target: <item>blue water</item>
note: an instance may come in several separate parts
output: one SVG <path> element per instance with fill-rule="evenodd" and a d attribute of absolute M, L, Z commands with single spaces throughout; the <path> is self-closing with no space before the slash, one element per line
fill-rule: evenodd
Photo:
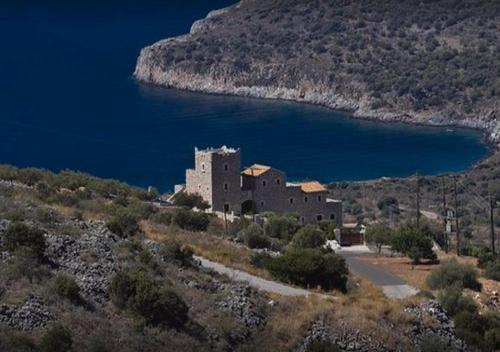
<path fill-rule="evenodd" d="M 203 17 L 210 10 L 228 5 L 233 1 L 124 1 L 37 1 L 8 0 L 0 2 L 0 163 L 41 167 L 53 170 L 76 169 L 104 177 L 112 177 L 142 186 L 153 185 L 165 191 L 184 179 L 184 170 L 193 164 L 193 147 L 226 145 L 242 147 L 244 165 L 256 162 L 267 163 L 288 172 L 290 179 L 314 178 L 324 181 L 371 179 L 382 176 L 405 176 L 418 172 L 428 174 L 463 170 L 488 152 L 478 132 L 460 129 L 450 132 L 445 129 L 379 123 L 349 119 L 347 115 L 324 108 L 293 103 L 196 94 L 145 86 L 136 83 L 131 77 L 140 48 L 163 38 L 187 32 L 193 20 Z"/>

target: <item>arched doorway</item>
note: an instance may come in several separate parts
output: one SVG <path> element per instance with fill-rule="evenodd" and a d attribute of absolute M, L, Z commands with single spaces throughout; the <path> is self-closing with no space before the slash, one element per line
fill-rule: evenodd
<path fill-rule="evenodd" d="M 255 203 L 251 200 L 247 200 L 243 202 L 241 206 L 241 214 L 244 215 L 248 214 L 252 214 L 255 212 L 256 206 L 255 208 Z"/>

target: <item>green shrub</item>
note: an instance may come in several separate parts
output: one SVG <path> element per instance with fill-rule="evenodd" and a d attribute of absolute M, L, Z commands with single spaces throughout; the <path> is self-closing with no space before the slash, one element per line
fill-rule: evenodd
<path fill-rule="evenodd" d="M 164 211 L 160 211 L 152 216 L 151 220 L 156 223 L 159 224 L 168 226 L 172 224 L 173 214 L 170 212 Z"/>
<path fill-rule="evenodd" d="M 205 213 L 184 209 L 177 209 L 174 213 L 173 219 L 173 223 L 179 227 L 186 230 L 193 231 L 206 231 L 207 228 L 210 222 L 209 216 Z"/>
<path fill-rule="evenodd" d="M 145 249 L 144 249 L 139 252 L 138 257 L 139 262 L 147 268 L 150 269 L 154 271 L 158 270 L 159 266 L 158 262 L 156 260 L 149 250 Z"/>
<path fill-rule="evenodd" d="M 166 325 L 170 327 L 179 328 L 183 326 L 188 320 L 188 308 L 185 302 L 173 291 L 159 286 L 142 272 L 138 272 L 131 274 L 120 272 L 112 277 L 109 288 L 109 291 L 112 302 L 119 308 L 128 310 L 136 317 L 148 325 Z"/>
<path fill-rule="evenodd" d="M 417 227 L 409 225 L 406 225 L 399 228 L 391 237 L 391 245 L 393 250 L 408 256 L 417 248 L 421 254 L 421 258 L 435 261 L 437 257 L 433 250 L 433 242 L 430 234 Z"/>
<path fill-rule="evenodd" d="M 313 341 L 307 345 L 306 352 L 340 352 L 341 350 L 338 345 L 330 341 L 319 340 L 315 340 Z"/>
<path fill-rule="evenodd" d="M 177 263 L 181 265 L 189 265 L 192 260 L 193 252 L 191 248 L 186 246 L 182 247 L 180 243 L 174 240 L 167 240 L 162 243 L 160 249 L 160 254 L 165 261 L 173 262 Z"/>
<path fill-rule="evenodd" d="M 332 253 L 324 253 L 318 249 L 301 249 L 295 248 L 289 250 L 281 256 L 269 259 L 266 264 L 266 267 L 274 277 L 280 280 L 307 287 L 308 286 L 315 287 L 320 286 L 324 289 L 329 290 L 335 288 L 345 292 L 346 288 L 348 269 L 344 259 L 339 255 Z"/>
<path fill-rule="evenodd" d="M 300 224 L 295 216 L 289 215 L 277 216 L 279 215 L 272 214 L 267 217 L 264 226 L 264 232 L 267 236 L 280 239 L 287 241 L 290 241 L 293 236 L 298 230 L 300 228 Z"/>
<path fill-rule="evenodd" d="M 184 301 L 174 292 L 171 290 L 159 287 L 153 282 L 141 274 L 136 278 L 135 285 L 135 290 L 134 294 L 131 298 L 129 309 L 135 314 L 139 316 L 144 320 L 146 324 L 155 325 L 165 324 L 171 327 L 180 328 L 188 321 L 188 308 Z"/>
<path fill-rule="evenodd" d="M 267 261 L 270 260 L 271 256 L 267 253 L 263 252 L 256 252 L 254 253 L 253 253 L 250 259 L 250 263 L 255 267 L 259 268 L 263 268 L 267 266 Z"/>
<path fill-rule="evenodd" d="M 448 341 L 442 337 L 436 334 L 432 333 L 427 333 L 420 338 L 420 352 L 451 352 L 458 351 L 448 345 Z"/>
<path fill-rule="evenodd" d="M 3 245 L 7 251 L 13 252 L 22 247 L 29 248 L 36 257 L 43 258 L 46 245 L 44 234 L 42 230 L 30 227 L 22 223 L 15 222 L 8 225 L 3 241 Z"/>
<path fill-rule="evenodd" d="M 20 247 L 12 253 L 12 255 L 3 267 L 0 266 L 0 270 L 8 280 L 15 280 L 21 277 L 25 277 L 32 283 L 35 281 L 40 282 L 51 275 L 49 271 L 44 265 L 40 265 L 39 257 L 34 253 L 32 249 L 25 247 Z"/>
<path fill-rule="evenodd" d="M 239 232 L 238 237 L 250 248 L 270 248 L 270 239 L 265 235 L 263 230 L 261 226 L 255 223 L 251 223 L 248 227 L 244 229 Z"/>
<path fill-rule="evenodd" d="M 53 288 L 55 293 L 61 297 L 68 299 L 73 302 L 77 302 L 81 299 L 80 294 L 80 288 L 76 282 L 73 278 L 64 274 L 58 274 L 55 279 Z"/>
<path fill-rule="evenodd" d="M 313 225 L 307 225 L 302 228 L 293 236 L 292 243 L 294 247 L 301 248 L 316 248 L 320 247 L 325 244 L 326 240 L 326 236 L 324 232 L 318 227 Z"/>
<path fill-rule="evenodd" d="M 0 327 L 0 351 L 11 352 L 35 352 L 37 351 L 35 343 L 32 337 L 24 333 L 18 332 L 11 329 Z"/>
<path fill-rule="evenodd" d="M 118 308 L 123 309 L 127 308 L 128 303 L 129 299 L 133 296 L 134 292 L 134 286 L 135 278 L 131 274 L 123 272 L 117 272 L 112 278 L 109 285 L 108 290 L 110 297 L 112 301 Z"/>
<path fill-rule="evenodd" d="M 467 296 L 463 296 L 461 287 L 457 285 L 455 286 L 451 286 L 439 292 L 438 296 L 438 300 L 445 310 L 452 316 L 456 315 L 457 313 L 466 311 L 468 312 L 475 313 L 478 308 L 473 299 Z"/>
<path fill-rule="evenodd" d="M 500 259 L 496 258 L 498 259 L 491 261 L 486 264 L 485 272 L 485 276 L 489 279 L 500 281 Z"/>
<path fill-rule="evenodd" d="M 444 260 L 439 268 L 430 274 L 427 278 L 427 284 L 432 289 L 442 289 L 454 285 L 458 285 L 461 287 L 479 291 L 481 290 L 481 285 L 478 279 L 479 274 L 475 268 L 467 264 L 461 264 L 456 261 L 456 259 Z"/>
<path fill-rule="evenodd" d="M 178 192 L 173 199 L 174 205 L 181 207 L 186 207 L 190 209 L 197 208 L 201 210 L 207 210 L 211 206 L 205 201 L 203 199 L 200 195 L 196 194 L 190 194 L 183 192 Z"/>
<path fill-rule="evenodd" d="M 107 226 L 110 231 L 123 238 L 131 237 L 135 235 L 140 232 L 140 229 L 138 221 L 136 217 L 130 214 L 126 213 L 120 213 L 113 217 L 108 221 Z"/>
<path fill-rule="evenodd" d="M 48 328 L 42 337 L 40 343 L 40 348 L 42 352 L 65 352 L 70 351 L 73 343 L 71 333 L 69 330 L 59 323 L 54 323 Z"/>
<path fill-rule="evenodd" d="M 480 268 L 485 269 L 488 263 L 489 264 L 490 262 L 494 262 L 497 258 L 495 254 L 488 250 L 484 250 L 477 254 L 478 261 L 477 266 Z"/>

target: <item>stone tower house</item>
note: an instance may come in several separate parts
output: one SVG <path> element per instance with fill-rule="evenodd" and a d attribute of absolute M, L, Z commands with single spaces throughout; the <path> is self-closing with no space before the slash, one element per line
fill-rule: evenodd
<path fill-rule="evenodd" d="M 241 168 L 241 161 L 240 150 L 223 146 L 220 148 L 212 148 L 201 150 L 195 147 L 195 168 L 186 170 L 186 191 L 189 193 L 198 193 L 206 201 L 211 205 L 212 210 L 219 211 L 234 212 L 236 213 L 240 211 Z"/>

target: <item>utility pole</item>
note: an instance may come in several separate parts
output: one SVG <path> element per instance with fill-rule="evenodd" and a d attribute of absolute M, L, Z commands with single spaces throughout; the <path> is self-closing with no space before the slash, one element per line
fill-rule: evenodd
<path fill-rule="evenodd" d="M 453 176 L 454 184 L 454 194 L 455 210 L 456 230 L 456 245 L 457 255 L 460 256 L 460 240 L 459 221 L 458 214 L 459 214 L 458 210 L 458 206 L 457 187 L 457 176 Z"/>
<path fill-rule="evenodd" d="M 417 172 L 417 178 L 416 197 L 416 208 L 417 212 L 416 217 L 416 222 L 417 228 L 420 228 L 420 178 Z"/>
<path fill-rule="evenodd" d="M 449 248 L 447 228 L 447 210 L 445 184 L 445 175 L 441 176 L 442 182 L 442 191 L 443 211 L 442 209 L 443 217 L 444 235 L 445 247 L 445 252 L 448 253 Z"/>
<path fill-rule="evenodd" d="M 496 252 L 495 243 L 495 237 L 494 218 L 494 208 L 495 204 L 494 203 L 494 199 L 492 195 L 490 193 L 489 197 L 490 205 L 490 215 L 491 239 L 491 243 L 492 253 L 494 253 Z"/>

